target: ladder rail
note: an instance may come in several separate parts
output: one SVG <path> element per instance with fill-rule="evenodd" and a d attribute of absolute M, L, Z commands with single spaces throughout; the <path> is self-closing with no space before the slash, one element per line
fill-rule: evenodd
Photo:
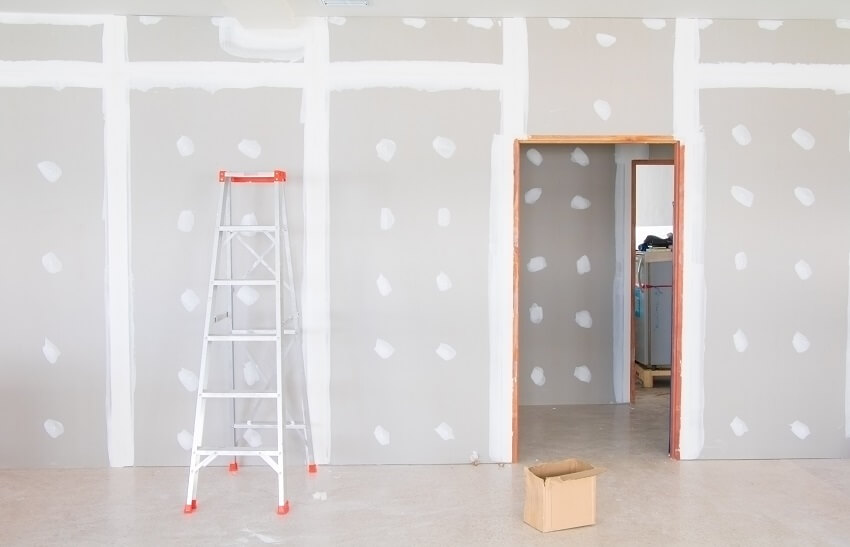
<path fill-rule="evenodd" d="M 282 359 L 282 327 L 281 274 L 280 236 L 281 219 L 281 185 L 275 185 L 275 224 L 276 228 L 274 240 L 275 250 L 275 323 L 279 333 L 275 342 L 276 362 L 276 378 L 278 398 L 276 402 L 276 418 L 278 426 L 277 434 L 278 466 L 276 470 L 278 477 L 278 512 L 284 512 L 289 510 L 285 498 L 285 465 L 284 432 L 283 426 L 284 422 L 284 375 Z"/>

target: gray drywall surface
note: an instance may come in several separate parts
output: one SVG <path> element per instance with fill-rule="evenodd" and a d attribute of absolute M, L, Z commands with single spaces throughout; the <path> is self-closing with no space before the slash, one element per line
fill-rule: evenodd
<path fill-rule="evenodd" d="M 0 61 L 33 61 L 62 59 L 66 60 L 100 62 L 102 57 L 102 25 L 84 26 L 10 24 L 0 26 Z"/>
<path fill-rule="evenodd" d="M 615 166 L 613 145 L 542 145 L 535 147 L 524 145 L 521 149 L 519 253 L 520 267 L 519 310 L 519 403 L 525 405 L 609 403 L 613 401 L 613 354 L 612 305 L 615 253 L 614 230 L 614 198 Z"/>
<path fill-rule="evenodd" d="M 489 402 L 488 301 L 488 230 L 491 136 L 498 130 L 499 102 L 497 93 L 477 92 L 424 93 L 399 89 L 336 93 L 331 96 L 331 345 L 332 463 L 467 463 L 472 450 L 487 458 Z M 384 139 L 395 142 L 395 153 L 385 161 L 379 157 L 375 146 Z M 449 158 L 439 155 L 433 143 L 440 136 L 456 148 Z M 392 289 L 383 297 L 377 282 L 382 275 Z M 365 123 L 361 114 L 376 103 L 382 105 Z M 375 349 L 385 348 L 381 340 L 392 346 L 393 352 L 384 359 Z M 380 444 L 375 429 L 389 433 L 389 444 Z M 442 272 L 451 285 L 440 290 L 438 278 Z M 440 208 L 448 213 L 442 226 L 438 223 Z"/>
<path fill-rule="evenodd" d="M 5 228 L 3 239 L 4 257 L 0 277 L 4 290 L 0 328 L 3 334 L 0 354 L 0 467 L 77 467 L 106 465 L 106 402 L 105 239 L 103 209 L 103 122 L 100 92 L 90 90 L 0 89 L 0 127 L 8 129 L 0 134 L 0 169 L 4 174 L 0 204 L 0 221 Z"/>
<path fill-rule="evenodd" d="M 850 445 L 844 430 L 850 224 L 846 211 L 850 198 L 850 156 L 847 151 L 847 115 L 850 99 L 832 93 L 808 91 L 705 90 L 700 98 L 707 140 L 706 263 L 705 434 L 704 458 L 849 457 Z M 730 131 L 739 124 L 747 127 L 753 139 L 746 146 L 738 144 Z M 812 149 L 804 149 L 791 137 L 802 128 L 814 137 Z M 748 430 L 739 436 L 734 431 L 741 421 Z"/>

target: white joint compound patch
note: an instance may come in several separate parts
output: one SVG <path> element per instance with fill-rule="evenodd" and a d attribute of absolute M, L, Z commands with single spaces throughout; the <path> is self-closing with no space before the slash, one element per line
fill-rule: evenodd
<path fill-rule="evenodd" d="M 783 26 L 783 21 L 779 20 L 759 20 L 758 23 L 759 28 L 763 30 L 773 31 L 777 30 Z"/>
<path fill-rule="evenodd" d="M 51 438 L 55 439 L 64 434 L 65 429 L 63 424 L 56 420 L 52 419 L 48 419 L 44 421 L 43 426 L 45 431 Z"/>
<path fill-rule="evenodd" d="M 699 30 L 705 30 L 710 27 L 713 23 L 713 19 L 708 19 L 704 18 L 702 19 L 698 19 L 698 26 Z"/>
<path fill-rule="evenodd" d="M 374 436 L 376 440 L 380 445 L 385 446 L 390 445 L 390 433 L 386 429 L 379 425 L 374 430 Z"/>
<path fill-rule="evenodd" d="M 544 370 L 541 367 L 537 366 L 532 369 L 530 376 L 533 383 L 538 386 L 542 386 L 546 384 L 546 379 Z"/>
<path fill-rule="evenodd" d="M 488 30 L 492 29 L 494 25 L 494 22 L 492 18 L 468 18 L 467 23 L 471 26 L 481 29 Z"/>
<path fill-rule="evenodd" d="M 796 273 L 801 280 L 808 280 L 812 276 L 813 272 L 811 267 L 806 261 L 801 259 L 796 263 L 794 267 Z"/>
<path fill-rule="evenodd" d="M 391 284 L 387 278 L 381 273 L 376 280 L 376 286 L 378 291 L 380 295 L 385 297 L 392 293 L 392 288 Z"/>
<path fill-rule="evenodd" d="M 304 55 L 309 23 L 302 22 L 286 29 L 276 28 L 244 28 L 237 19 L 230 17 L 218 17 L 211 20 L 214 25 L 218 27 L 218 38 L 220 48 L 227 53 L 237 57 L 249 59 L 261 59 L 292 62 L 302 60 Z"/>
<path fill-rule="evenodd" d="M 147 26 L 152 25 L 159 23 L 163 18 L 159 16 L 139 16 L 138 19 L 140 24 Z"/>
<path fill-rule="evenodd" d="M 446 159 L 452 158 L 456 150 L 456 145 L 452 140 L 446 137 L 436 136 L 432 142 L 433 148 L 437 154 Z"/>
<path fill-rule="evenodd" d="M 616 43 L 616 37 L 612 35 L 603 33 L 597 33 L 595 36 L 597 43 L 601 46 L 606 48 L 610 47 Z"/>
<path fill-rule="evenodd" d="M 374 350 L 377 355 L 383 359 L 388 359 L 393 355 L 395 350 L 393 346 L 388 342 L 382 339 L 378 338 L 375 343 Z"/>
<path fill-rule="evenodd" d="M 792 139 L 802 148 L 807 151 L 811 150 L 815 145 L 815 139 L 813 135 L 809 132 L 801 128 L 797 128 L 792 134 Z"/>
<path fill-rule="evenodd" d="M 808 207 L 814 204 L 815 200 L 815 196 L 813 191 L 809 188 L 803 187 L 795 187 L 794 192 L 795 196 L 802 205 Z"/>
<path fill-rule="evenodd" d="M 643 19 L 642 22 L 648 29 L 653 30 L 660 30 L 664 29 L 667 25 L 666 20 L 662 19 Z"/>
<path fill-rule="evenodd" d="M 55 364 L 58 360 L 61 355 L 61 352 L 57 346 L 51 341 L 47 338 L 45 338 L 43 343 L 42 352 L 46 360 L 51 364 Z"/>
<path fill-rule="evenodd" d="M 752 207 L 754 200 L 754 194 L 749 190 L 743 187 L 739 186 L 732 186 L 730 190 L 731 194 L 736 201 L 742 205 L 746 207 Z"/>
<path fill-rule="evenodd" d="M 425 19 L 419 18 L 402 18 L 402 23 L 407 26 L 417 29 L 421 29 L 425 27 L 427 23 Z"/>
<path fill-rule="evenodd" d="M 383 138 L 376 145 L 376 151 L 378 158 L 386 162 L 390 162 L 394 156 L 397 150 L 397 144 L 391 139 Z"/>
<path fill-rule="evenodd" d="M 571 201 L 570 205 L 572 209 L 579 210 L 585 210 L 591 207 L 591 201 L 583 196 L 577 195 Z"/>
<path fill-rule="evenodd" d="M 591 265 L 589 257 L 587 255 L 583 255 L 582 257 L 577 260 L 576 265 L 577 272 L 579 275 L 583 275 L 591 271 Z"/>
<path fill-rule="evenodd" d="M 327 492 L 321 491 L 323 492 L 314 492 L 313 494 L 313 498 L 314 500 L 323 501 L 327 500 Z"/>
<path fill-rule="evenodd" d="M 244 155 L 252 159 L 256 159 L 261 155 L 262 149 L 260 144 L 254 140 L 244 139 L 239 142 L 238 146 L 238 150 Z"/>
<path fill-rule="evenodd" d="M 477 466 L 480 462 L 480 458 L 479 454 L 476 450 L 472 450 L 472 451 L 469 456 L 469 459 L 470 463 Z"/>
<path fill-rule="evenodd" d="M 189 370 L 185 368 L 181 368 L 178 374 L 178 378 L 180 382 L 187 391 L 192 392 L 197 392 L 199 385 L 199 380 L 198 376 L 194 372 Z"/>
<path fill-rule="evenodd" d="M 535 166 L 540 166 L 543 161 L 543 157 L 541 153 L 535 148 L 531 148 L 527 150 L 526 155 L 527 159 Z"/>
<path fill-rule="evenodd" d="M 550 27 L 555 30 L 565 30 L 570 26 L 571 22 L 569 19 L 563 18 L 548 18 L 547 21 Z"/>
<path fill-rule="evenodd" d="M 527 265 L 527 270 L 532 273 L 538 272 L 546 268 L 547 264 L 545 257 L 541 256 L 537 256 L 530 259 Z"/>
<path fill-rule="evenodd" d="M 255 213 L 251 212 L 243 215 L 240 221 L 240 226 L 258 226 L 258 220 Z M 241 232 L 239 237 L 252 237 L 256 236 L 256 232 Z"/>
<path fill-rule="evenodd" d="M 749 130 L 744 124 L 739 124 L 732 129 L 732 135 L 734 139 L 738 144 L 742 146 L 746 146 L 750 144 L 752 140 L 751 134 Z"/>
<path fill-rule="evenodd" d="M 530 205 L 536 203 L 542 195 L 542 188 L 532 188 L 526 192 L 524 197 L 525 203 Z"/>
<path fill-rule="evenodd" d="M 380 218 L 379 223 L 381 230 L 387 231 L 391 229 L 395 222 L 395 218 L 390 208 L 382 208 L 380 212 Z"/>
<path fill-rule="evenodd" d="M 574 377 L 580 381 L 584 383 L 590 383 L 592 379 L 592 375 L 590 369 L 586 366 L 582 365 L 575 368 L 574 371 Z"/>
<path fill-rule="evenodd" d="M 197 295 L 194 291 L 190 289 L 186 289 L 181 295 L 180 299 L 182 304 L 184 308 L 187 312 L 191 312 L 196 309 L 200 301 Z"/>
<path fill-rule="evenodd" d="M 453 440 L 455 438 L 454 436 L 453 429 L 446 422 L 442 422 L 435 428 L 435 432 L 445 441 Z"/>
<path fill-rule="evenodd" d="M 850 19 L 837 19 L 835 22 L 837 28 L 846 30 L 850 30 Z"/>
<path fill-rule="evenodd" d="M 733 341 L 736 351 L 741 353 L 747 350 L 748 346 L 748 340 L 744 332 L 739 328 L 733 335 Z"/>
<path fill-rule="evenodd" d="M 597 99 L 593 104 L 593 108 L 598 117 L 604 121 L 607 121 L 611 117 L 612 111 L 610 104 L 606 101 L 601 99 Z"/>
<path fill-rule="evenodd" d="M 41 262 L 44 268 L 48 273 L 53 274 L 60 273 L 63 269 L 63 265 L 61 261 L 54 252 L 49 252 L 42 256 Z"/>
<path fill-rule="evenodd" d="M 191 232 L 194 226 L 194 222 L 195 220 L 193 212 L 189 210 L 184 210 L 179 213 L 177 224 L 177 229 L 181 232 L 187 233 Z"/>
<path fill-rule="evenodd" d="M 252 306 L 258 301 L 259 297 L 259 292 L 252 287 L 248 286 L 242 286 L 236 293 L 237 298 L 244 304 L 247 306 Z"/>
<path fill-rule="evenodd" d="M 347 20 L 346 17 L 339 16 L 335 16 L 333 17 L 329 17 L 328 19 L 328 23 L 338 26 L 342 26 L 345 25 Z"/>
<path fill-rule="evenodd" d="M 529 318 L 532 324 L 540 324 L 543 320 L 543 308 L 536 303 L 533 303 L 529 309 Z"/>
<path fill-rule="evenodd" d="M 736 416 L 729 425 L 735 435 L 738 437 L 740 437 L 747 433 L 749 430 L 746 423 L 738 417 Z"/>
<path fill-rule="evenodd" d="M 440 227 L 448 227 L 451 222 L 451 213 L 449 209 L 445 208 L 440 208 L 437 212 L 437 225 Z"/>
<path fill-rule="evenodd" d="M 184 429 L 177 434 L 177 441 L 180 446 L 186 451 L 191 450 L 193 441 L 193 435 Z"/>
<path fill-rule="evenodd" d="M 592 318 L 590 312 L 586 310 L 582 310 L 575 314 L 575 321 L 580 327 L 588 329 L 592 327 Z"/>
<path fill-rule="evenodd" d="M 451 361 L 456 357 L 457 353 L 455 349 L 451 346 L 442 342 L 435 351 L 437 355 L 445 361 Z"/>
<path fill-rule="evenodd" d="M 259 447 L 262 443 L 262 438 L 260 434 L 256 430 L 252 429 L 246 429 L 242 436 L 243 438 L 250 447 L 255 448 Z"/>
<path fill-rule="evenodd" d="M 49 182 L 53 183 L 57 182 L 62 175 L 62 169 L 55 163 L 51 161 L 42 161 L 37 164 L 37 168 L 45 179 Z"/>
<path fill-rule="evenodd" d="M 243 364 L 243 378 L 247 386 L 251 387 L 255 385 L 261 378 L 261 372 L 257 363 L 252 360 L 249 360 Z"/>
<path fill-rule="evenodd" d="M 796 421 L 789 425 L 789 426 L 793 434 L 802 440 L 806 439 L 810 434 L 810 428 L 806 424 L 799 421 Z"/>
<path fill-rule="evenodd" d="M 447 274 L 441 271 L 436 277 L 436 281 L 437 289 L 441 292 L 445 292 L 451 289 L 453 285 L 451 280 Z"/>
<path fill-rule="evenodd" d="M 810 347 L 810 342 L 808 338 L 803 334 L 796 331 L 792 339 L 792 344 L 794 348 L 797 353 L 803 353 L 807 351 Z"/>
<path fill-rule="evenodd" d="M 576 147 L 571 153 L 570 158 L 572 162 L 581 166 L 584 167 L 588 166 L 590 163 L 589 157 L 587 155 L 580 147 Z"/>
<path fill-rule="evenodd" d="M 744 251 L 736 253 L 734 260 L 736 270 L 740 271 L 746 269 L 748 265 L 748 258 L 746 253 Z"/>
<path fill-rule="evenodd" d="M 193 155 L 195 151 L 195 147 L 192 139 L 186 136 L 181 136 L 176 142 L 176 146 L 179 154 L 183 157 L 187 157 Z"/>

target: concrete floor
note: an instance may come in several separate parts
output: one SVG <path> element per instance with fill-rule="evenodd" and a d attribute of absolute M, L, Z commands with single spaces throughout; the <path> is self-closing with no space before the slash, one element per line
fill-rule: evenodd
<path fill-rule="evenodd" d="M 265 467 L 242 468 L 236 476 L 216 467 L 202 472 L 198 512 L 187 516 L 182 513 L 186 474 L 184 468 L 148 468 L 80 470 L 0 470 L 0 545 L 298 545 L 416 546 L 493 545 L 696 545 L 751 546 L 850 545 L 850 460 L 673 462 L 666 455 L 668 389 L 640 390 L 637 405 L 521 408 L 521 465 L 394 466 L 324 467 L 313 477 L 294 467 L 287 472 L 291 513 L 277 517 L 274 474 Z M 598 479 L 598 521 L 597 526 L 543 534 L 522 523 L 523 464 L 565 457 L 581 457 L 609 470 Z M 327 499 L 314 499 L 315 493 L 326 493 Z"/>

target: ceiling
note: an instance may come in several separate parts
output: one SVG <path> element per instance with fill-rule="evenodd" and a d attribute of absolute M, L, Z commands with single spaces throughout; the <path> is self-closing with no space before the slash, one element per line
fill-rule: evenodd
<path fill-rule="evenodd" d="M 384 16 L 407 17 L 574 17 L 666 18 L 685 17 L 721 19 L 850 19 L 850 3 L 846 0 L 545 0 L 369 0 L 369 7 L 325 8 L 319 0 L 0 0 L 0 12 L 81 13 L 144 15 L 227 16 L 238 18 L 245 25 L 269 26 L 293 16 Z"/>

